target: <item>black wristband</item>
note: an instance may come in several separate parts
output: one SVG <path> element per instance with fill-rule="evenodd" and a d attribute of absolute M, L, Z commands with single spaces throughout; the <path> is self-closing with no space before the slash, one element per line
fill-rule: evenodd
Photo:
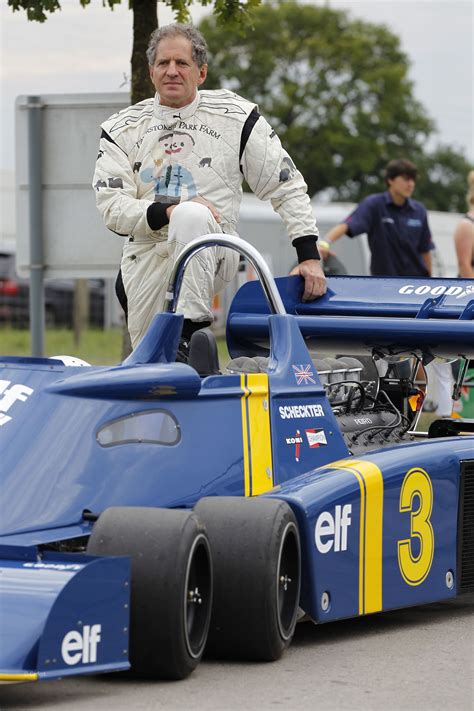
<path fill-rule="evenodd" d="M 321 260 L 317 246 L 317 237 L 313 235 L 299 237 L 294 239 L 292 243 L 296 250 L 298 259 L 298 263 L 312 259 Z"/>
<path fill-rule="evenodd" d="M 168 207 L 176 203 L 170 203 L 154 202 L 147 208 L 147 221 L 149 226 L 152 230 L 156 231 L 160 229 L 169 223 L 169 219 L 167 215 L 166 211 Z"/>

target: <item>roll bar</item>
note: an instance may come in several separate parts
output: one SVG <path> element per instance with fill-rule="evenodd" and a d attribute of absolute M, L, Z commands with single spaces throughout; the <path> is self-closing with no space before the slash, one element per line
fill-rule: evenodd
<path fill-rule="evenodd" d="M 257 273 L 272 314 L 287 314 L 284 305 L 269 268 L 262 256 L 252 245 L 239 237 L 220 234 L 207 234 L 192 241 L 179 253 L 168 283 L 163 310 L 175 314 L 185 271 L 192 257 L 208 247 L 221 246 L 235 250 L 249 260 Z"/>

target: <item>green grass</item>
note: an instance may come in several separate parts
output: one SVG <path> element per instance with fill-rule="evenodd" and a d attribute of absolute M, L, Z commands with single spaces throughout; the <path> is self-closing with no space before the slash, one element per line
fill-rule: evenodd
<path fill-rule="evenodd" d="M 87 329 L 81 335 L 79 345 L 75 344 L 73 331 L 66 329 L 47 329 L 45 333 L 45 356 L 64 355 L 76 356 L 92 364 L 112 364 L 121 362 L 122 332 L 120 328 L 107 330 L 93 329 Z M 30 331 L 3 327 L 0 330 L 0 351 L 2 355 L 31 356 L 31 346 Z"/>
<path fill-rule="evenodd" d="M 122 332 L 120 328 L 106 330 L 94 329 L 87 329 L 82 333 L 79 345 L 75 344 L 73 331 L 66 329 L 47 329 L 45 333 L 45 356 L 64 355 L 76 356 L 94 365 L 102 365 L 115 364 L 122 361 Z M 30 356 L 31 350 L 30 331 L 5 327 L 0 327 L 0 351 L 1 355 Z M 220 364 L 222 368 L 228 362 L 229 357 L 224 337 L 217 340 Z"/>

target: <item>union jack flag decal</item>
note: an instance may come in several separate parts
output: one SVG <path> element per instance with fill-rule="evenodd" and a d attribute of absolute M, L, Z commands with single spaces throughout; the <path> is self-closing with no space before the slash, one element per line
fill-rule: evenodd
<path fill-rule="evenodd" d="M 312 383 L 315 384 L 314 375 L 310 364 L 302 364 L 298 365 L 292 365 L 297 385 L 306 384 Z"/>

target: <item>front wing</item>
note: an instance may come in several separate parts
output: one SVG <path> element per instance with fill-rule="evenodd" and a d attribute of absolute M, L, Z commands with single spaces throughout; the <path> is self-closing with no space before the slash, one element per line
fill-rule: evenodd
<path fill-rule="evenodd" d="M 128 647 L 130 572 L 129 558 L 99 558 L 77 554 L 43 553 L 40 558 L 35 547 L 1 545 L 0 550 L 0 640 L 0 682 L 18 682 L 61 677 L 76 674 L 94 673 L 129 669 Z"/>

